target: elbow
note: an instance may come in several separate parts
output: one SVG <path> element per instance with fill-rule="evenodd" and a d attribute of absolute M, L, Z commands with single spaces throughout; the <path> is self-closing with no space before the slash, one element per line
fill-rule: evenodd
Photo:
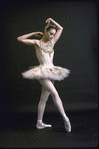
<path fill-rule="evenodd" d="M 63 27 L 61 27 L 62 32 L 63 31 Z"/>
<path fill-rule="evenodd" d="M 19 41 L 19 37 L 17 37 L 18 42 Z"/>
<path fill-rule="evenodd" d="M 62 31 L 63 31 L 63 27 L 60 27 L 59 30 Z"/>
<path fill-rule="evenodd" d="M 63 31 L 63 27 L 61 27 L 61 34 Z"/>
<path fill-rule="evenodd" d="M 20 37 L 17 37 L 17 40 L 20 41 L 21 41 Z"/>

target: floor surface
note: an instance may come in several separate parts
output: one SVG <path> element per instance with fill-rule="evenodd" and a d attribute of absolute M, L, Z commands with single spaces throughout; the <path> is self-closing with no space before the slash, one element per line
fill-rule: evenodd
<path fill-rule="evenodd" d="M 59 113 L 55 112 L 46 112 L 44 116 L 44 122 L 52 125 L 52 128 L 46 128 L 41 130 L 37 130 L 35 126 L 36 125 L 37 113 L 20 113 L 22 112 L 16 113 L 4 113 L 2 117 L 0 128 L 0 145 L 1 147 L 20 148 L 44 148 L 44 147 L 48 148 L 53 147 L 57 148 L 62 147 L 97 147 L 98 143 L 98 111 L 96 110 L 82 110 L 80 111 L 72 111 L 67 113 L 67 115 L 70 119 L 72 127 L 72 131 L 71 133 L 67 133 L 64 127 L 64 123 Z"/>

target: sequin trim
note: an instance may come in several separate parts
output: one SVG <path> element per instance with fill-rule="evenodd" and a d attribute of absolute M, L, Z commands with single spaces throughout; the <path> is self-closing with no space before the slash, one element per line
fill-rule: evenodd
<path fill-rule="evenodd" d="M 54 50 L 53 51 L 53 46 L 50 40 L 48 44 L 49 45 L 44 44 L 40 39 L 40 47 L 42 51 L 49 54 L 50 57 L 51 55 L 51 54 Z"/>
<path fill-rule="evenodd" d="M 62 75 L 62 72 L 57 68 L 53 68 L 55 69 L 50 69 L 51 73 L 56 75 L 57 72 L 58 75 Z"/>

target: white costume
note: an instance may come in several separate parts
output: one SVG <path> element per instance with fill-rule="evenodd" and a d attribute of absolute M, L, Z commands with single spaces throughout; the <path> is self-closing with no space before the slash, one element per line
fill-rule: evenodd
<path fill-rule="evenodd" d="M 59 81 L 64 79 L 64 78 L 68 77 L 68 76 L 70 72 L 70 70 L 68 70 L 68 69 L 57 66 L 55 66 L 53 65 L 53 61 L 54 51 L 53 46 L 50 40 L 48 43 L 48 45 L 44 44 L 45 43 L 40 40 L 40 50 L 37 50 L 36 52 L 37 58 L 40 64 L 39 66 L 31 67 L 29 68 L 31 69 L 22 73 L 23 77 L 29 79 L 38 79 L 38 80 L 43 78 L 47 78 L 51 80 L 59 80 Z"/>
<path fill-rule="evenodd" d="M 50 40 L 48 43 L 48 45 L 44 44 L 40 39 L 40 49 L 36 51 L 37 58 L 40 64 L 39 66 L 34 67 L 29 70 L 22 73 L 23 77 L 29 79 L 38 79 L 40 82 L 43 88 L 42 87 L 42 92 L 40 101 L 38 107 L 38 117 L 37 126 L 36 124 L 37 129 L 42 129 L 47 127 L 51 127 L 51 125 L 44 124 L 42 121 L 45 108 L 46 104 L 49 94 L 51 94 L 54 102 L 60 113 L 63 116 L 65 127 L 67 131 L 67 132 L 71 132 L 71 125 L 69 120 L 65 113 L 61 100 L 53 84 L 50 80 L 61 80 L 68 76 L 70 72 L 70 70 L 58 66 L 54 66 L 53 63 L 53 59 L 54 53 L 53 46 Z"/>

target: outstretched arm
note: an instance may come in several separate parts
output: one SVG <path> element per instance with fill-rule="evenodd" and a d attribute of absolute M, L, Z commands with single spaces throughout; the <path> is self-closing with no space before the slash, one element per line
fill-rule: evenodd
<path fill-rule="evenodd" d="M 46 23 L 49 23 L 47 24 L 51 23 L 55 25 L 57 30 L 57 31 L 53 39 L 53 41 L 55 44 L 60 37 L 63 30 L 63 27 L 61 26 L 55 21 L 51 18 L 48 18 L 46 21 Z"/>
<path fill-rule="evenodd" d="M 27 45 L 35 45 L 36 41 L 35 39 L 26 39 L 32 36 L 42 37 L 40 36 L 44 34 L 41 32 L 33 32 L 28 34 L 27 34 L 17 37 L 17 40 Z"/>

